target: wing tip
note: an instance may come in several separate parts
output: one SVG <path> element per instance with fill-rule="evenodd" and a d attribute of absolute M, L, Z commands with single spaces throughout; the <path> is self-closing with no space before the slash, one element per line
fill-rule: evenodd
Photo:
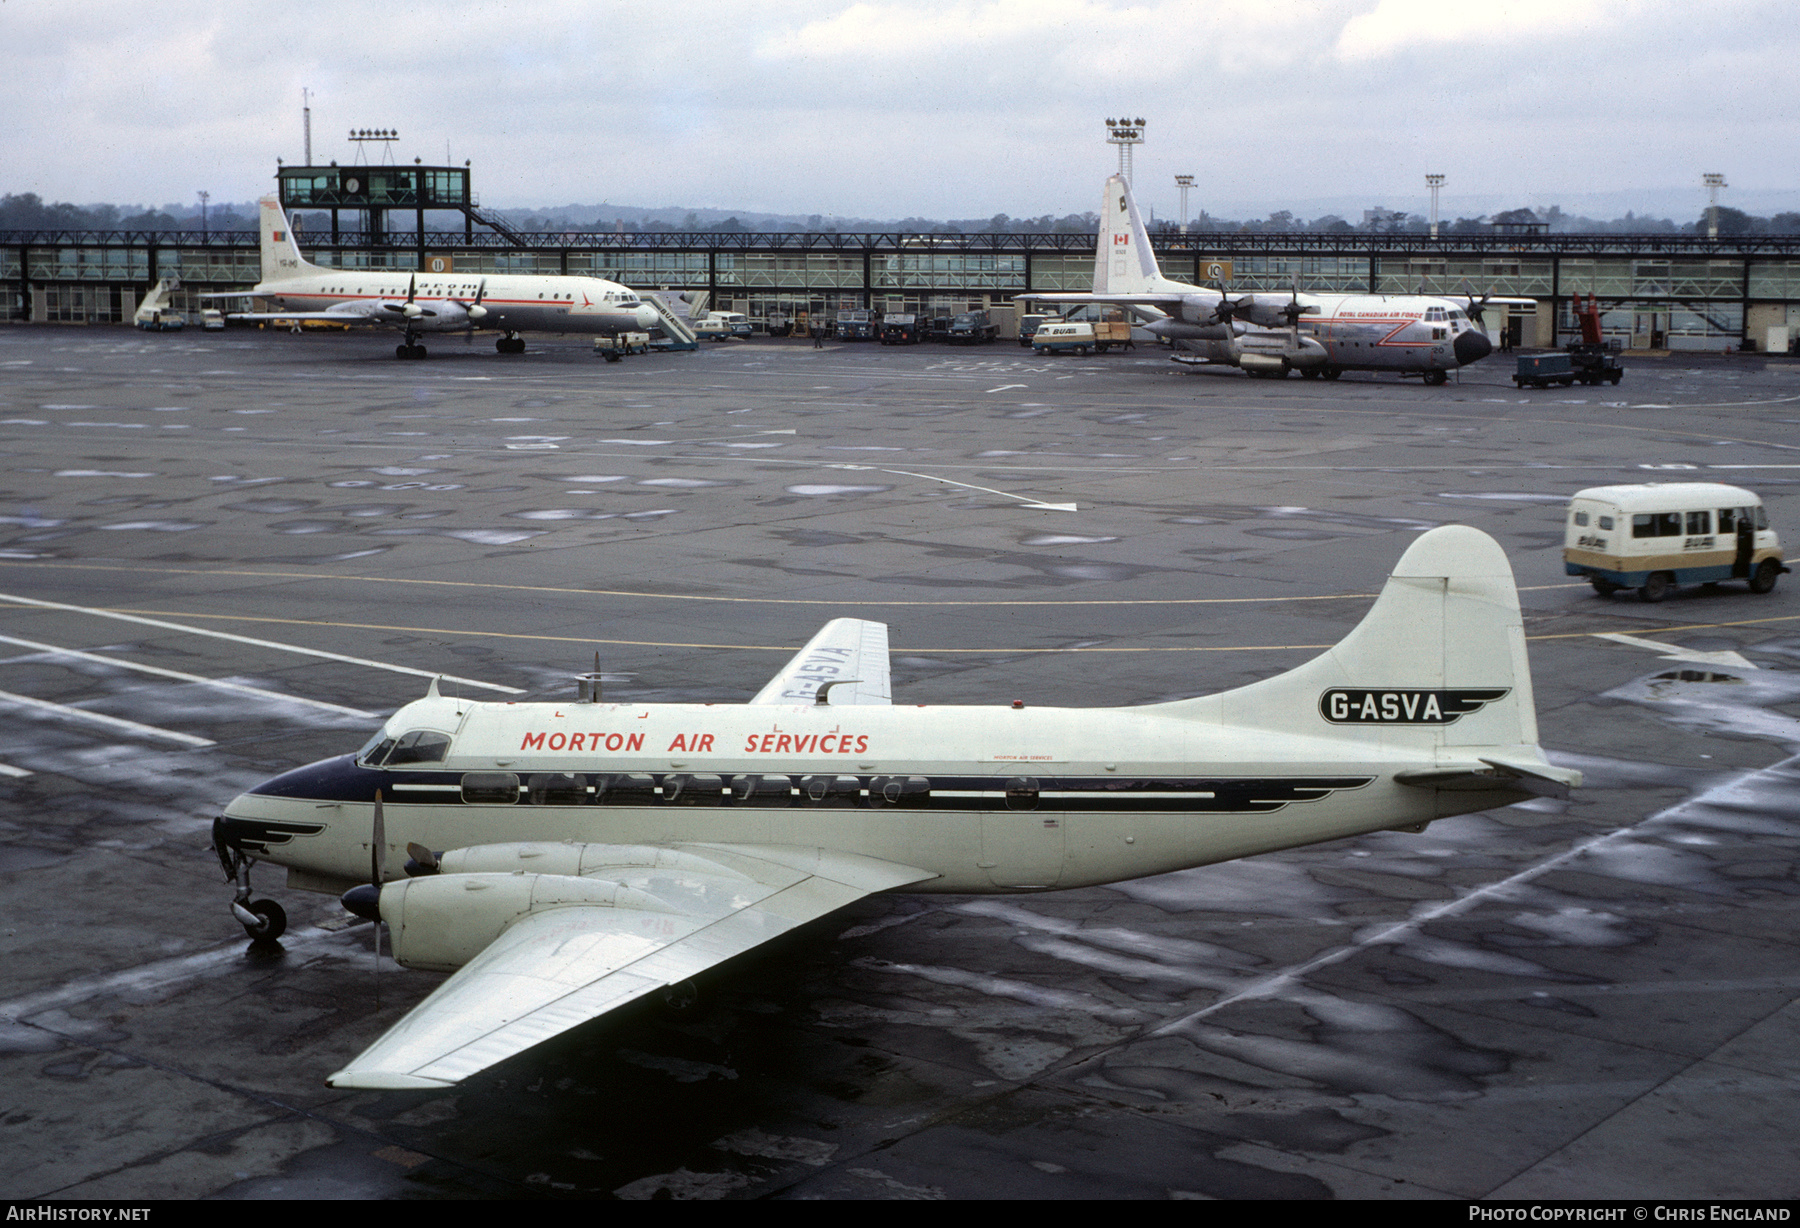
<path fill-rule="evenodd" d="M 449 1081 L 390 1071 L 346 1068 L 331 1075 L 325 1080 L 328 1086 L 338 1089 L 373 1090 L 443 1090 L 456 1085 Z"/>

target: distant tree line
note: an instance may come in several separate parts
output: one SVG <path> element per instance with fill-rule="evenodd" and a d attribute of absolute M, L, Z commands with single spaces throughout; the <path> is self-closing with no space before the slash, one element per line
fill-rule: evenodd
<path fill-rule="evenodd" d="M 1670 219 L 1627 213 L 1621 218 L 1602 220 L 1570 214 L 1555 205 L 1544 208 L 1520 208 L 1482 217 L 1463 217 L 1440 221 L 1440 235 L 1491 234 L 1497 225 L 1543 225 L 1553 234 L 1602 233 L 1627 234 L 1707 234 L 1708 220 L 1705 210 L 1694 222 L 1679 224 Z M 1430 226 L 1427 217 L 1377 208 L 1366 211 L 1364 219 L 1356 224 L 1331 213 L 1308 221 L 1284 210 L 1272 213 L 1265 219 L 1238 220 L 1214 217 L 1203 212 L 1189 226 L 1190 231 L 1257 233 L 1429 233 Z M 1782 212 L 1766 219 L 1724 206 L 1718 208 L 1718 229 L 1721 236 L 1760 234 L 1800 234 L 1800 212 Z M 1177 223 L 1159 218 L 1158 230 L 1177 231 Z"/>
<path fill-rule="evenodd" d="M 594 216 L 591 207 L 570 206 L 551 210 L 515 209 L 490 210 L 521 231 L 542 232 L 837 233 L 872 231 L 953 234 L 1020 233 L 1093 233 L 1099 216 L 1092 212 L 1015 219 L 1001 212 L 985 219 L 942 220 L 913 217 L 896 220 L 755 214 L 718 218 L 719 210 L 707 210 L 714 220 L 704 220 L 699 211 L 687 210 L 678 222 L 646 215 L 638 218 Z M 197 230 L 203 227 L 199 205 L 130 206 L 48 203 L 30 192 L 0 196 L 0 230 Z M 1489 234 L 1496 224 L 1542 224 L 1552 233 L 1706 234 L 1708 223 L 1706 212 L 1688 224 L 1629 212 L 1619 219 L 1601 220 L 1569 214 L 1556 205 L 1503 211 L 1487 217 L 1461 217 L 1440 222 L 1441 235 Z M 1421 215 L 1375 208 L 1357 223 L 1331 213 L 1307 220 L 1281 209 L 1262 219 L 1228 219 L 1201 212 L 1189 229 L 1202 232 L 1281 233 L 1427 233 L 1430 223 Z M 1800 234 L 1800 212 L 1783 212 L 1764 218 L 1722 205 L 1718 210 L 1719 235 Z M 247 203 L 220 203 L 207 208 L 204 225 L 208 230 L 253 232 L 257 226 L 257 206 Z M 296 229 L 313 233 L 329 229 L 329 214 L 315 210 L 295 217 Z M 463 229 L 460 217 L 450 221 L 428 220 L 428 228 L 447 232 Z M 354 233 L 360 218 L 347 210 L 340 218 L 340 229 Z M 393 210 L 389 228 L 408 218 L 409 210 Z M 1155 227 L 1164 232 L 1178 229 L 1173 221 L 1159 219 Z"/>
<path fill-rule="evenodd" d="M 118 206 L 110 204 L 79 206 L 65 202 L 45 203 L 36 193 L 0 195 L 0 230 L 69 229 L 94 230 L 171 230 L 202 229 L 200 206 L 163 205 L 160 209 L 143 206 Z M 223 203 L 207 208 L 204 221 L 207 229 L 222 231 L 256 231 L 257 223 L 254 206 Z"/>

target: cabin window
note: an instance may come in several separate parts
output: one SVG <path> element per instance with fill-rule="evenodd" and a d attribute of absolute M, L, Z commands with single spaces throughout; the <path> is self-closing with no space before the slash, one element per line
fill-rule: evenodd
<path fill-rule="evenodd" d="M 1014 811 L 1031 811 L 1037 808 L 1039 800 L 1039 783 L 1036 778 L 1024 777 L 1014 777 L 1007 780 L 1005 791 L 1005 797 L 1007 808 Z"/>
<path fill-rule="evenodd" d="M 1632 535 L 1634 539 L 1652 538 L 1681 535 L 1681 514 L 1674 512 L 1662 513 L 1634 514 L 1632 518 Z"/>
<path fill-rule="evenodd" d="M 1686 514 L 1686 534 L 1691 535 L 1707 535 L 1711 533 L 1711 511 L 1691 511 Z"/>
<path fill-rule="evenodd" d="M 527 778 L 527 789 L 530 803 L 534 805 L 581 805 L 586 803 L 588 794 L 585 778 L 578 774 L 552 773 L 535 773 Z"/>
<path fill-rule="evenodd" d="M 802 804 L 818 808 L 849 808 L 856 804 L 861 794 L 861 783 L 859 777 L 818 774 L 803 777 L 800 782 Z"/>
<path fill-rule="evenodd" d="M 519 779 L 516 774 L 504 772 L 472 772 L 463 774 L 461 785 L 461 795 L 464 803 L 482 805 L 515 805 L 519 799 Z"/>
<path fill-rule="evenodd" d="M 1577 511 L 1572 514 L 1572 521 L 1576 526 L 1585 527 L 1590 523 L 1589 513 Z"/>
<path fill-rule="evenodd" d="M 379 766 L 394 745 L 397 739 L 384 737 L 384 731 L 378 730 L 357 753 L 356 762 L 365 767 Z"/>
<path fill-rule="evenodd" d="M 654 778 L 647 774 L 635 773 L 595 777 L 595 799 L 599 804 L 622 806 L 650 806 L 658 803 L 658 794 Z"/>
<path fill-rule="evenodd" d="M 725 802 L 725 791 L 722 779 L 717 774 L 673 774 L 665 776 L 662 783 L 662 799 L 664 803 L 685 806 L 717 806 Z"/>
<path fill-rule="evenodd" d="M 730 783 L 730 796 L 737 804 L 768 807 L 786 807 L 792 803 L 792 779 L 785 775 L 739 775 L 733 777 Z"/>
<path fill-rule="evenodd" d="M 930 795 L 930 784 L 929 779 L 921 776 L 877 776 L 870 779 L 868 793 L 868 802 L 873 807 L 921 807 L 928 804 Z"/>

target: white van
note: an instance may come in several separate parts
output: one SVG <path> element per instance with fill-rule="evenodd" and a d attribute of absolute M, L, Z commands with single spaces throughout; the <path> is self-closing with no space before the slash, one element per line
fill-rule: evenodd
<path fill-rule="evenodd" d="M 1578 491 L 1571 497 L 1566 518 L 1564 559 L 1566 574 L 1586 577 L 1601 596 L 1634 587 L 1643 601 L 1658 602 L 1683 583 L 1712 585 L 1728 579 L 1746 579 L 1752 592 L 1770 593 L 1785 568 L 1778 535 L 1771 527 L 1761 500 L 1753 491 L 1710 482 L 1602 486 Z"/>
<path fill-rule="evenodd" d="M 1031 337 L 1030 343 L 1034 352 L 1040 354 L 1056 352 L 1078 352 L 1084 355 L 1091 354 L 1097 343 L 1093 326 L 1085 322 L 1058 322 L 1040 324 Z"/>

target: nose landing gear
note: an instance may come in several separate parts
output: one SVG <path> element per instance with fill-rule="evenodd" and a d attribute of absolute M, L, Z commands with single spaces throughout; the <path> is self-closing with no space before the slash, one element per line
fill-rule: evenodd
<path fill-rule="evenodd" d="M 253 900 L 249 879 L 250 869 L 255 863 L 254 858 L 227 844 L 215 834 L 215 848 L 228 881 L 235 880 L 234 897 L 230 906 L 232 914 L 242 925 L 255 946 L 274 945 L 287 928 L 287 914 L 280 904 L 271 900 Z"/>

